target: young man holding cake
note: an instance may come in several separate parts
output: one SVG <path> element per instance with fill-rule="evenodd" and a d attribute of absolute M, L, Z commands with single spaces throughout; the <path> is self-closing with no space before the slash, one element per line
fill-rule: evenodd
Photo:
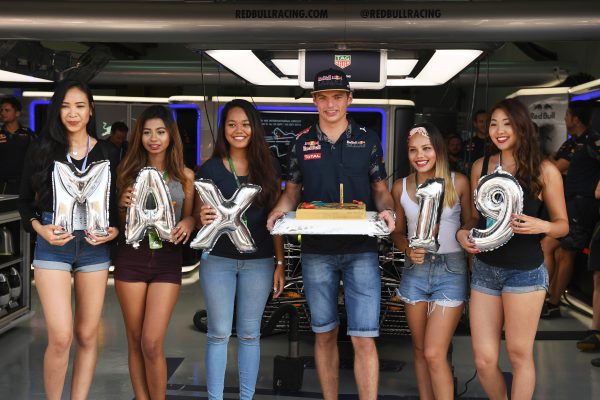
<path fill-rule="evenodd" d="M 289 176 L 284 192 L 268 219 L 268 228 L 272 229 L 274 222 L 286 212 L 294 210 L 300 202 L 314 205 L 334 203 L 364 204 L 367 211 L 379 211 L 379 217 L 385 221 L 390 231 L 395 229 L 394 203 L 386 183 L 386 174 L 380 140 L 374 132 L 346 117 L 346 112 L 353 99 L 346 73 L 334 68 L 317 73 L 314 80 L 313 101 L 319 113 L 318 123 L 300 132 L 290 147 Z M 337 346 L 339 281 L 343 279 L 348 325 L 347 335 L 351 336 L 355 353 L 354 370 L 360 399 L 376 399 L 378 383 L 378 357 L 374 339 L 379 333 L 380 277 L 376 238 L 367 236 L 341 235 L 312 236 L 302 235 L 302 262 L 304 287 L 311 314 L 312 329 L 315 333 L 315 361 L 324 399 L 337 399 L 339 379 L 339 359 Z"/>

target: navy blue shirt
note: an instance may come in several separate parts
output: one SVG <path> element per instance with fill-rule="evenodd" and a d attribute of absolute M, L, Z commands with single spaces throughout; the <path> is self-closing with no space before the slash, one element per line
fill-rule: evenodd
<path fill-rule="evenodd" d="M 590 129 L 583 135 L 586 139 L 585 145 L 578 148 L 571 160 L 565 179 L 565 196 L 567 200 L 577 196 L 590 198 L 594 198 L 594 192 L 600 176 L 600 134 Z"/>
<path fill-rule="evenodd" d="M 247 219 L 247 224 L 258 251 L 251 253 L 240 253 L 227 235 L 220 236 L 210 253 L 211 255 L 236 259 L 253 259 L 274 257 L 273 241 L 272 237 L 266 227 L 266 222 L 269 210 L 263 207 L 258 207 L 253 204 L 248 208 L 244 214 Z M 211 179 L 220 190 L 224 198 L 231 198 L 237 189 L 237 186 L 234 175 L 225 167 L 221 158 L 213 157 L 202 164 L 196 176 L 198 178 Z M 241 184 L 248 182 L 248 176 L 237 176 Z M 276 168 L 279 179 L 280 173 L 279 164 L 274 160 L 273 164 Z"/>
<path fill-rule="evenodd" d="M 355 200 L 364 202 L 368 211 L 377 211 L 372 197 L 371 184 L 387 178 L 380 138 L 372 131 L 350 119 L 348 127 L 335 144 L 331 143 L 326 135 L 322 133 L 317 124 L 310 127 L 299 133 L 290 146 L 288 180 L 292 183 L 302 185 L 301 199 L 305 202 L 315 201 L 332 202 L 340 202 L 340 183 L 344 183 L 344 199 L 348 202 Z M 302 251 L 307 253 L 326 254 L 339 254 L 377 251 L 377 238 L 361 235 L 302 235 Z"/>
<path fill-rule="evenodd" d="M 9 132 L 4 125 L 0 129 L 0 180 L 11 180 L 16 182 L 20 181 L 26 154 L 30 145 L 35 138 L 33 131 L 26 127 L 21 126 L 13 133 Z"/>

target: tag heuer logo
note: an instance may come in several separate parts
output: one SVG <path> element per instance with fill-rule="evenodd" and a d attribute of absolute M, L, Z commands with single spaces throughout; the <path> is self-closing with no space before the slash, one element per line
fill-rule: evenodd
<path fill-rule="evenodd" d="M 335 55 L 335 59 L 334 64 L 340 68 L 344 69 L 345 68 L 351 65 L 351 55 Z"/>

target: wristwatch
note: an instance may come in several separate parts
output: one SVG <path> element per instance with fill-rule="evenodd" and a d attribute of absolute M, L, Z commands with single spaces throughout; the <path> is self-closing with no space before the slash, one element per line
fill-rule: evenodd
<path fill-rule="evenodd" d="M 276 263 L 277 266 L 282 266 L 284 265 L 284 261 L 282 260 L 277 260 Z"/>
<path fill-rule="evenodd" d="M 390 212 L 392 216 L 394 221 L 396 221 L 397 216 L 394 210 L 389 208 L 387 208 L 382 211 L 388 211 Z"/>

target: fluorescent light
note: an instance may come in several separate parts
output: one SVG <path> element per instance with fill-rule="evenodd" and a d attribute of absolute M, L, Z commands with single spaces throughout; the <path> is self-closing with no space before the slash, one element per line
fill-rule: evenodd
<path fill-rule="evenodd" d="M 298 76 L 299 72 L 299 64 L 298 59 L 272 59 L 272 61 L 275 65 L 284 75 L 293 76 Z"/>
<path fill-rule="evenodd" d="M 418 62 L 418 60 L 412 59 L 387 59 L 387 76 L 405 76 L 410 74 Z"/>
<path fill-rule="evenodd" d="M 520 96 L 537 95 L 545 95 L 562 94 L 566 94 L 570 91 L 568 87 L 556 87 L 552 88 L 531 88 L 521 89 L 514 92 L 505 98 L 512 98 Z"/>
<path fill-rule="evenodd" d="M 146 97 L 124 96 L 116 96 L 94 95 L 93 97 L 94 101 L 108 101 L 119 102 L 142 103 L 161 103 L 165 104 L 169 103 L 169 98 L 163 97 Z M 53 96 L 53 92 L 31 91 L 24 91 L 22 95 L 24 97 L 45 98 L 49 98 Z"/>
<path fill-rule="evenodd" d="M 298 79 L 284 79 L 280 78 L 264 65 L 251 50 L 209 50 L 205 52 L 218 62 L 226 67 L 239 76 L 251 83 L 256 85 L 271 86 L 298 86 Z"/>
<path fill-rule="evenodd" d="M 4 70 L 0 70 L 0 82 L 18 82 L 41 83 L 50 83 L 53 81 L 34 77 L 22 74 L 10 72 Z"/>
<path fill-rule="evenodd" d="M 291 103 L 312 104 L 313 102 L 312 98 L 305 97 L 297 99 L 290 97 L 246 97 L 222 96 L 216 97 L 214 96 L 210 99 L 214 102 L 218 102 L 223 103 L 231 101 L 235 99 L 240 99 L 260 104 L 263 103 L 269 103 L 284 104 Z M 415 106 L 414 102 L 410 100 L 398 99 L 361 99 L 354 98 L 352 101 L 352 106 L 357 105 L 392 105 Z"/>
<path fill-rule="evenodd" d="M 414 59 L 387 59 L 387 76 L 405 76 L 411 73 L 418 61 Z M 293 76 L 297 76 L 299 72 L 299 59 L 272 59 L 272 61 L 275 65 L 284 75 Z"/>
<path fill-rule="evenodd" d="M 178 95 L 176 96 L 172 96 L 168 98 L 169 102 L 205 102 L 207 97 L 203 96 L 194 96 L 182 95 Z"/>
<path fill-rule="evenodd" d="M 481 54 L 482 50 L 436 50 L 434 54 L 426 65 L 414 79 L 387 79 L 387 86 L 432 86 L 444 84 L 465 68 Z"/>
<path fill-rule="evenodd" d="M 588 90 L 589 89 L 594 88 L 600 86 L 600 79 L 599 79 L 591 81 L 573 87 L 569 89 L 569 93 L 574 94 L 579 94 Z"/>

